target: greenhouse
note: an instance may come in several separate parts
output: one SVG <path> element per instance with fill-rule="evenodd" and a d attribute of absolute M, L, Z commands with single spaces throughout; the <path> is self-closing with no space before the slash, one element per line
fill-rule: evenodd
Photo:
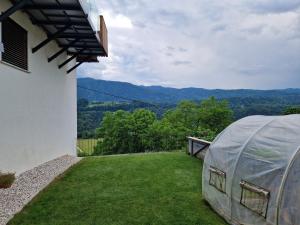
<path fill-rule="evenodd" d="M 246 224 L 251 225 L 300 225 L 300 115 L 289 115 L 287 116 L 253 116 L 244 118 L 234 123 L 227 128 L 215 139 L 205 157 L 203 173 L 203 195 L 212 207 L 231 224 L 238 225 Z"/>

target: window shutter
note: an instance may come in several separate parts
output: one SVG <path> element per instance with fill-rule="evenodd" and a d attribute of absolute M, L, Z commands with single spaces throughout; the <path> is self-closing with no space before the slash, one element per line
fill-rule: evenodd
<path fill-rule="evenodd" d="M 2 40 L 4 47 L 4 51 L 2 54 L 2 59 L 3 61 L 20 68 L 26 70 L 28 70 L 28 42 L 27 31 L 11 19 L 8 19 L 2 22 Z"/>

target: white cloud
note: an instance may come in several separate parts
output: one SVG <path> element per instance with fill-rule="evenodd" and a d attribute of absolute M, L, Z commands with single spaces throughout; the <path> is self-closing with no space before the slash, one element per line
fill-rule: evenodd
<path fill-rule="evenodd" d="M 131 19 L 121 14 L 113 14 L 109 11 L 102 11 L 102 14 L 105 18 L 107 25 L 108 28 L 124 28 L 129 29 L 133 28 L 133 25 Z"/>

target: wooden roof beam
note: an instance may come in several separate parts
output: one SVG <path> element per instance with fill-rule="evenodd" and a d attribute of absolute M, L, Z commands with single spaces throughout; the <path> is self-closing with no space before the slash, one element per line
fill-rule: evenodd
<path fill-rule="evenodd" d="M 50 57 L 48 58 L 48 62 L 51 62 L 52 61 L 64 52 L 68 50 L 67 49 L 77 42 L 78 40 L 79 42 L 79 39 L 75 39 L 75 40 L 71 42 L 56 53 Z"/>
<path fill-rule="evenodd" d="M 104 56 L 105 52 L 104 51 L 102 52 L 91 52 L 85 53 L 83 52 L 79 55 L 90 56 Z M 70 52 L 67 53 L 70 54 L 74 54 L 76 53 Z"/>
<path fill-rule="evenodd" d="M 0 16 L 0 22 L 4 21 L 6 19 L 17 11 L 24 8 L 24 6 L 31 0 L 20 0 L 16 3 L 15 3 L 8 9 L 3 13 Z"/>
<path fill-rule="evenodd" d="M 79 44 L 75 43 L 77 44 L 61 44 L 60 47 L 68 47 L 66 46 L 70 47 L 79 48 L 96 49 L 100 49 L 101 47 L 99 44 L 95 45 Z"/>
<path fill-rule="evenodd" d="M 85 19 L 83 18 L 88 18 L 88 14 L 82 15 L 72 15 L 66 14 L 68 15 L 58 14 L 51 14 L 49 13 L 44 15 L 48 17 L 61 18 L 77 18 L 81 19 L 81 18 Z"/>
<path fill-rule="evenodd" d="M 91 38 L 95 38 L 95 33 L 77 33 L 73 32 L 75 33 L 62 33 L 57 36 L 57 38 L 78 38 L 76 37 L 83 38 L 87 38 L 87 39 Z"/>
<path fill-rule="evenodd" d="M 68 74 L 78 67 L 83 63 L 85 63 L 83 61 L 78 63 L 77 64 L 68 70 L 67 73 Z"/>
<path fill-rule="evenodd" d="M 35 25 L 64 25 L 66 24 L 66 21 L 61 20 L 61 21 L 39 20 L 32 20 L 32 23 Z M 90 25 L 88 21 L 67 21 L 70 25 L 81 26 L 90 26 Z"/>
<path fill-rule="evenodd" d="M 32 53 L 35 53 L 36 52 L 44 46 L 53 40 L 60 34 L 70 27 L 72 25 L 66 25 L 66 26 L 60 29 L 56 32 L 55 33 L 48 36 L 48 38 L 43 41 L 35 47 L 32 49 Z"/>
<path fill-rule="evenodd" d="M 65 10 L 78 11 L 82 11 L 82 9 L 80 5 L 68 4 L 30 4 L 25 6 L 24 9 L 31 10 Z"/>
<path fill-rule="evenodd" d="M 66 65 L 68 63 L 74 59 L 84 51 L 86 49 L 81 49 L 81 50 L 73 55 L 58 66 L 59 70 L 60 69 Z"/>

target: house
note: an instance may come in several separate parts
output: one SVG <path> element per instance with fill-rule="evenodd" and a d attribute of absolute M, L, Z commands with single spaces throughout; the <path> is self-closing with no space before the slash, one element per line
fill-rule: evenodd
<path fill-rule="evenodd" d="M 0 7 L 0 55 L 0 171 L 21 173 L 43 163 L 64 155 L 76 155 L 76 140 L 77 136 L 76 113 L 76 76 L 75 69 L 84 62 L 97 62 L 97 57 L 104 57 L 108 56 L 107 37 L 107 31 L 103 17 L 98 16 L 95 6 L 91 0 L 0 0 Z"/>

